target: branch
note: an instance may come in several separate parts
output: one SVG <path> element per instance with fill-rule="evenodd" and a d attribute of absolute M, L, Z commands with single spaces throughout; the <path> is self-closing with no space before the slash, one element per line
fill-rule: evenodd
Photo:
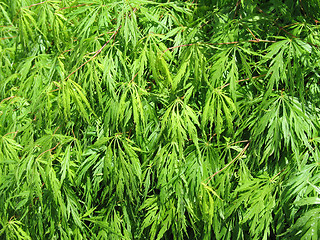
<path fill-rule="evenodd" d="M 76 69 L 76 70 L 69 74 L 65 80 L 66 80 L 72 75 L 76 72 L 86 64 L 95 58 L 107 45 L 111 40 L 118 32 L 120 30 L 121 26 L 118 27 L 118 28 L 109 39 L 94 55 L 95 56 L 93 56 L 88 60 Z"/>
<path fill-rule="evenodd" d="M 188 46 L 191 46 L 197 43 L 192 43 L 194 44 L 188 44 L 176 46 L 168 48 L 164 51 L 164 53 L 169 50 L 171 50 L 177 48 Z"/>
<path fill-rule="evenodd" d="M 255 38 L 257 39 L 252 40 L 242 41 L 224 42 L 218 43 L 203 43 L 199 42 L 188 44 L 181 45 L 168 48 L 162 52 L 164 53 L 169 50 L 171 50 L 177 48 L 188 46 L 197 45 L 195 44 L 212 45 L 225 45 L 236 44 L 249 42 L 251 43 L 268 42 L 274 43 L 277 41 L 270 40 L 266 40 Z"/>
<path fill-rule="evenodd" d="M 3 135 L 3 137 L 7 136 L 7 135 L 15 133 L 14 134 L 13 140 L 15 138 L 18 132 L 18 130 L 14 132 L 5 133 L 7 134 Z"/>
<path fill-rule="evenodd" d="M 238 11 L 241 5 L 241 0 L 238 0 L 236 4 L 235 12 L 233 18 L 234 20 L 236 16 L 237 15 L 237 11 Z"/>
<path fill-rule="evenodd" d="M 242 156 L 248 147 L 250 143 L 250 141 L 239 154 L 229 163 L 224 167 L 218 171 L 216 172 L 211 176 L 210 177 L 207 183 L 206 182 L 206 186 L 214 177 L 214 176 L 218 174 L 227 168 L 233 163 L 240 157 Z"/>
<path fill-rule="evenodd" d="M 89 4 L 81 4 L 79 5 L 66 7 L 58 9 L 58 11 L 65 10 L 63 9 L 75 8 L 87 5 L 89 6 L 93 4 L 93 3 Z"/>
<path fill-rule="evenodd" d="M 275 22 L 274 24 L 281 30 L 288 34 L 289 35 L 293 38 L 296 38 L 301 40 L 304 41 L 302 38 L 300 38 L 285 30 L 284 28 L 288 26 L 283 27 L 278 24 Z M 261 13 L 268 17 L 268 15 L 266 13 L 265 14 L 263 10 L 258 7 L 256 7 L 260 13 Z M 311 42 L 305 42 L 312 46 L 317 47 L 315 48 L 319 48 L 320 46 L 319 46 L 315 44 L 309 43 Z M 317 24 L 317 21 L 316 22 Z"/>
<path fill-rule="evenodd" d="M 286 168 L 282 170 L 278 173 L 271 179 L 270 180 L 272 183 L 273 181 L 273 180 L 283 172 L 287 169 Z"/>
<path fill-rule="evenodd" d="M 11 39 L 16 37 L 18 36 L 10 36 L 12 37 L 8 37 L 0 38 L 0 40 L 2 40 Z"/>
<path fill-rule="evenodd" d="M 22 7 L 23 8 L 29 8 L 39 5 L 43 4 L 50 1 L 51 0 L 47 0 L 45 1 L 33 4 L 28 6 Z"/>
<path fill-rule="evenodd" d="M 249 78 L 243 79 L 236 81 L 239 82 L 248 81 L 249 80 L 258 78 L 266 76 L 268 74 L 263 74 L 261 75 L 256 76 Z M 230 85 L 230 83 L 228 83 L 223 86 L 221 86 L 221 90 L 222 89 Z"/>
<path fill-rule="evenodd" d="M 50 152 L 57 148 L 59 144 L 60 146 L 60 144 L 59 142 L 56 146 L 41 153 L 36 159 L 36 160 L 41 156 L 47 152 L 50 151 Z"/>
<path fill-rule="evenodd" d="M 107 45 L 111 40 L 112 38 L 116 36 L 116 35 L 119 31 L 122 26 L 120 25 L 117 30 L 116 30 L 105 44 L 93 55 L 95 56 L 93 56 L 88 60 L 76 69 L 76 70 L 69 74 L 65 80 L 66 80 L 72 75 L 76 72 L 82 67 L 90 61 L 94 59 Z M 138 10 L 135 8 L 134 7 L 133 12 L 135 12 Z M 129 16 L 129 17 L 131 16 L 131 12 Z"/>
<path fill-rule="evenodd" d="M 240 21 L 241 24 L 247 28 L 247 29 L 256 41 L 258 42 L 261 40 L 257 38 L 253 33 L 248 26 Z"/>
<path fill-rule="evenodd" d="M 8 97 L 4 99 L 0 102 L 0 104 L 5 101 L 15 98 L 17 96 L 12 96 Z"/>

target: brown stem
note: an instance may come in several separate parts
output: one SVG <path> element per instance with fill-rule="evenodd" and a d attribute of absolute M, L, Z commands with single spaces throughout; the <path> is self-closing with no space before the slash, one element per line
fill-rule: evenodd
<path fill-rule="evenodd" d="M 275 22 L 274 24 L 280 29 L 278 30 L 281 30 L 285 32 L 285 33 L 289 35 L 293 38 L 296 38 L 302 40 L 302 39 L 290 33 L 284 29 L 285 28 L 281 26 Z M 263 10 L 258 7 L 256 7 L 260 13 L 265 14 L 263 15 L 268 16 L 267 14 L 263 12 Z M 319 48 L 320 46 L 319 46 L 315 44 L 309 43 L 311 42 L 305 42 L 312 46 L 317 47 L 315 48 Z"/>
<path fill-rule="evenodd" d="M 39 5 L 43 4 L 51 0 L 46 0 L 48 1 L 45 1 L 37 3 L 27 6 L 23 7 L 24 8 L 29 8 Z"/>
<path fill-rule="evenodd" d="M 58 9 L 58 11 L 65 10 L 63 9 L 75 8 L 87 5 L 89 6 L 93 4 L 81 4 L 79 5 L 66 7 Z"/>
<path fill-rule="evenodd" d="M 269 40 L 265 40 L 256 38 L 255 40 L 239 41 L 228 42 L 216 43 L 203 43 L 199 42 L 188 44 L 181 45 L 168 48 L 162 52 L 164 53 L 169 50 L 171 50 L 177 48 L 188 46 L 191 46 L 196 44 L 213 45 L 224 45 L 237 44 L 247 42 L 255 43 L 264 42 L 269 42 L 274 43 L 277 41 Z"/>
<path fill-rule="evenodd" d="M 250 29 L 247 25 L 241 22 L 240 22 L 242 25 L 246 27 L 246 28 L 257 42 L 261 41 L 260 40 L 260 39 L 257 38 Z"/>
<path fill-rule="evenodd" d="M 206 186 L 214 177 L 214 176 L 218 174 L 224 170 L 237 160 L 238 158 L 242 156 L 248 147 L 250 143 L 248 143 L 240 153 L 229 163 L 224 167 L 218 171 L 216 172 L 211 176 L 210 177 L 207 183 L 206 182 Z"/>
<path fill-rule="evenodd" d="M 4 99 L 0 102 L 0 104 L 5 101 L 8 100 L 12 99 L 17 96 L 10 96 L 12 97 L 8 97 Z"/>
<path fill-rule="evenodd" d="M 258 78 L 266 76 L 266 74 L 262 74 L 262 75 L 255 76 L 250 78 L 243 79 L 236 81 L 239 82 L 248 81 L 249 80 Z M 229 83 L 227 84 L 226 84 L 220 88 L 222 89 L 230 85 L 230 83 Z"/>
<path fill-rule="evenodd" d="M 271 182 L 278 176 L 283 172 L 287 169 L 286 168 L 282 170 L 278 173 L 271 179 L 270 180 Z"/>
<path fill-rule="evenodd" d="M 57 148 L 60 144 L 59 142 L 56 146 L 41 153 L 36 159 L 36 160 L 41 156 L 47 152 L 50 151 L 50 152 Z"/>
<path fill-rule="evenodd" d="M 53 134 L 54 136 L 56 132 L 60 127 L 59 125 L 55 130 Z"/>
<path fill-rule="evenodd" d="M 0 40 L 2 40 L 11 39 L 16 37 L 18 36 L 10 36 L 12 37 L 8 37 L 0 38 Z"/>
<path fill-rule="evenodd" d="M 138 75 L 138 71 L 131 80 L 130 82 L 133 82 L 137 75 Z"/>
<path fill-rule="evenodd" d="M 237 15 L 237 11 L 238 11 L 240 7 L 239 8 L 241 1 L 242 0 L 238 0 L 236 4 L 236 7 L 233 19 L 235 19 L 236 15 Z"/>
<path fill-rule="evenodd" d="M 91 58 L 77 68 L 76 70 L 69 74 L 65 80 L 66 80 L 72 75 L 85 65 L 96 57 L 107 45 L 111 40 L 118 32 L 120 30 L 121 26 L 118 27 L 118 28 L 109 39 Z"/>
<path fill-rule="evenodd" d="M 18 132 L 18 130 L 14 132 L 5 133 L 7 134 L 3 135 L 3 137 L 7 136 L 7 135 L 15 133 L 13 134 L 15 134 L 13 138 L 15 138 Z"/>

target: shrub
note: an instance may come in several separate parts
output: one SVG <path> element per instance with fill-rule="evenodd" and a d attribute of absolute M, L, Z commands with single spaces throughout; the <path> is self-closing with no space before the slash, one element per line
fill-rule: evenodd
<path fill-rule="evenodd" d="M 320 196 L 319 106 L 320 102 L 319 75 L 320 64 L 319 1 L 280 0 L 266 1 L 251 0 L 177 1 L 122 0 L 118 1 L 92 0 L 48 0 L 41 2 L 26 0 L 0 1 L 0 230 L 1 239 L 320 239 Z"/>

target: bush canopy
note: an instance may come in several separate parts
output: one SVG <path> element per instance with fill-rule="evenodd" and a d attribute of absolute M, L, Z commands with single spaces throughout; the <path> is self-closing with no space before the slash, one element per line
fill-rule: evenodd
<path fill-rule="evenodd" d="M 0 239 L 11 239 L 200 239 L 234 240 L 239 239 L 320 239 L 320 81 L 320 31 L 320 0 L 196 0 L 192 1 L 106 0 L 0 0 Z"/>

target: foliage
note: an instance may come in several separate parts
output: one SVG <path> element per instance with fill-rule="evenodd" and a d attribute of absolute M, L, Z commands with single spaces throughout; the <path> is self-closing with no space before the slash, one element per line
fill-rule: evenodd
<path fill-rule="evenodd" d="M 319 39 L 320 1 L 280 0 L 265 1 L 251 0 L 201 0 L 197 1 L 101 0 L 48 0 L 40 2 L 29 0 L 0 1 L 0 239 L 272 239 L 320 239 L 320 137 Z"/>

